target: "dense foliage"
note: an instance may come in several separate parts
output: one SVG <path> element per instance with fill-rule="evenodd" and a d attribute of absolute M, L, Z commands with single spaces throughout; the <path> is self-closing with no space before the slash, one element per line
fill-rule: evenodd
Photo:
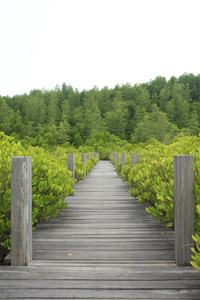
<path fill-rule="evenodd" d="M 32 207 L 33 229 L 38 222 L 42 220 L 47 220 L 56 217 L 60 210 L 67 207 L 67 203 L 63 200 L 67 195 L 74 192 L 73 187 L 73 181 L 71 177 L 71 173 L 67 168 L 67 156 L 66 149 L 62 148 L 58 148 L 54 151 L 50 152 L 41 148 L 35 147 L 28 147 L 26 150 L 18 141 L 17 143 L 10 137 L 5 136 L 3 133 L 0 133 L 0 238 L 1 252 L 3 248 L 5 255 L 9 249 L 10 250 L 11 216 L 11 157 L 16 156 L 32 156 Z M 75 153 L 75 160 L 76 180 L 83 179 L 84 167 L 80 159 L 80 153 Z M 86 172 L 89 173 L 98 159 L 91 157 L 90 161 L 87 161 L 86 168 Z"/>
<path fill-rule="evenodd" d="M 121 162 L 116 167 L 118 173 L 127 183 L 131 188 L 130 192 L 133 197 L 137 197 L 140 203 L 144 203 L 148 206 L 146 209 L 149 215 L 155 218 L 159 223 L 164 222 L 167 224 L 165 225 L 173 228 L 174 224 L 174 178 L 173 161 L 174 155 L 194 155 L 194 193 L 195 215 L 195 234 L 193 238 L 196 244 L 196 251 L 194 246 L 193 249 L 194 254 L 192 263 L 196 268 L 200 268 L 200 187 L 200 137 L 183 137 L 175 140 L 172 144 L 168 145 L 163 144 L 157 141 L 153 142 L 144 148 L 134 148 L 135 152 L 139 153 L 139 164 L 131 168 L 131 153 L 127 153 L 126 163 L 121 173 Z"/>
<path fill-rule="evenodd" d="M 85 90 L 81 92 L 64 83 L 61 88 L 57 86 L 54 90 L 32 90 L 29 94 L 17 95 L 12 97 L 4 96 L 0 97 L 0 130 L 6 134 L 15 136 L 18 140 L 22 140 L 23 145 L 29 144 L 46 148 L 55 147 L 58 145 L 69 146 L 69 143 L 77 148 L 83 144 L 87 139 L 91 139 L 97 132 L 103 133 L 108 132 L 123 139 L 134 143 L 145 142 L 152 138 L 155 138 L 160 141 L 169 144 L 173 138 L 181 132 L 185 135 L 197 135 L 200 131 L 200 74 L 196 76 L 192 74 L 184 74 L 178 78 L 173 76 L 168 81 L 163 77 L 159 76 L 147 83 L 137 84 L 133 86 L 126 84 L 121 86 L 117 85 L 112 89 L 105 87 L 100 90 L 96 87 L 88 91 Z"/>

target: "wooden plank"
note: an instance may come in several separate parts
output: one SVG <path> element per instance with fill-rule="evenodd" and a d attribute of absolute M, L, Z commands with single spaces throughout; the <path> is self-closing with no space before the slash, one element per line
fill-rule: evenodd
<path fill-rule="evenodd" d="M 68 266 L 66 265 L 63 267 L 45 266 L 42 261 L 32 261 L 31 266 L 25 267 L 0 267 L 0 280 L 4 279 L 9 280 L 26 280 L 24 279 L 31 280 L 37 279 L 39 280 L 46 279 L 77 280 L 91 280 L 89 279 L 98 280 L 150 280 L 154 281 L 171 280 L 199 280 L 200 271 L 190 267 L 185 267 L 179 268 L 175 265 L 171 266 L 137 266 L 115 265 L 111 268 L 112 267 L 106 265 L 102 266 L 90 267 L 85 265 L 80 267 L 75 265 L 72 269 L 71 265 Z"/>
<path fill-rule="evenodd" d="M 185 290 L 161 289 L 151 290 L 153 289 L 144 289 L 140 290 L 140 289 L 133 290 L 117 289 L 118 290 L 112 289 L 66 289 L 56 289 L 51 288 L 47 289 L 21 289 L 1 290 L 0 299 L 5 299 L 22 298 L 27 297 L 28 299 L 35 298 L 38 294 L 39 298 L 48 299 L 52 298 L 57 299 L 61 298 L 68 299 L 70 298 L 75 299 L 95 299 L 99 298 L 104 299 L 153 299 L 157 298 L 158 299 L 162 299 L 165 297 L 168 299 L 199 299 L 199 289 Z"/>
<path fill-rule="evenodd" d="M 138 230 L 137 232 L 124 233 L 122 232 L 121 234 L 117 233 L 115 234 L 108 231 L 103 233 L 98 232 L 97 230 L 92 232 L 94 234 L 90 233 L 86 234 L 85 232 L 80 232 L 76 231 L 72 232 L 66 232 L 64 229 L 63 232 L 56 231 L 50 230 L 52 231 L 48 231 L 45 235 L 44 231 L 43 233 L 35 232 L 35 237 L 41 237 L 49 239 L 47 238 L 52 238 L 56 233 L 57 237 L 63 237 L 63 239 L 69 238 L 75 235 L 76 235 L 76 238 L 81 238 L 85 235 L 87 237 L 91 237 L 98 238 L 96 237 L 103 238 L 140 238 L 148 238 L 151 236 L 152 239 L 157 238 L 163 239 L 170 238 L 168 237 L 174 238 L 174 237 L 171 232 L 159 231 L 158 233 L 157 231 L 153 232 L 154 231 L 149 230 L 149 234 L 147 231 Z"/>
<path fill-rule="evenodd" d="M 31 289 L 35 288 L 39 289 L 43 288 L 44 289 L 48 288 L 59 289 L 92 289 L 119 289 L 119 284 L 121 289 L 127 289 L 125 290 L 134 289 L 171 289 L 169 290 L 176 289 L 200 289 L 199 280 L 168 280 L 162 281 L 146 280 L 114 280 L 110 281 L 106 280 L 77 280 L 60 280 L 59 279 L 53 280 L 47 279 L 43 281 L 37 279 L 33 280 L 0 280 L 0 289 L 12 289 L 10 288 L 19 289 L 25 288 L 27 289 Z"/>
<path fill-rule="evenodd" d="M 97 251 L 104 250 L 115 250 L 117 249 L 121 251 L 125 250 L 135 250 L 148 249 L 146 250 L 155 249 L 174 249 L 174 245 L 173 241 L 165 241 L 161 242 L 160 240 L 158 241 L 141 241 L 129 242 L 121 240 L 115 241 L 99 240 L 101 241 L 97 240 L 89 239 L 91 240 L 82 239 L 81 241 L 76 239 L 73 239 L 65 241 L 57 239 L 58 240 L 51 240 L 46 241 L 45 246 L 42 241 L 38 242 L 35 242 L 33 245 L 35 250 L 40 249 L 42 249 L 46 247 L 47 249 L 53 246 L 54 248 L 56 247 L 62 250 L 62 248 L 66 247 L 71 248 L 81 247 L 82 251 L 84 249 L 89 249 L 91 250 L 96 249 Z"/>
<path fill-rule="evenodd" d="M 62 229 L 71 229 L 76 230 L 76 229 L 80 230 L 81 229 L 85 231 L 89 231 L 92 232 L 92 229 L 112 230 L 118 229 L 120 233 L 120 229 L 127 232 L 131 231 L 131 232 L 136 229 L 144 229 L 149 228 L 153 230 L 157 228 L 159 232 L 164 230 L 170 232 L 170 229 L 166 229 L 163 225 L 163 227 L 159 226 L 159 224 L 155 223 L 147 223 L 149 222 L 139 224 L 135 222 L 130 223 L 120 224 L 121 226 L 115 222 L 113 223 L 110 222 L 109 225 L 101 222 L 97 223 L 98 222 L 91 224 L 82 224 L 82 222 L 73 224 L 72 225 L 69 221 L 69 224 L 64 224 L 62 225 Z M 39 226 L 38 225 L 37 229 L 48 229 L 49 225 L 48 223 L 44 223 Z M 60 223 L 54 223 L 54 225 L 53 225 L 55 229 L 60 227 L 62 223 L 58 222 Z"/>
<path fill-rule="evenodd" d="M 146 260 L 153 261 L 165 259 L 166 261 L 167 259 L 172 260 L 174 257 L 174 250 L 156 250 L 134 251 L 82 251 L 73 250 L 70 254 L 66 246 L 66 251 L 62 251 L 58 249 L 48 250 L 47 249 L 41 250 L 33 251 L 33 255 L 34 259 L 42 260 L 43 259 L 53 259 L 78 260 L 97 260 L 120 261 L 129 261 Z"/>

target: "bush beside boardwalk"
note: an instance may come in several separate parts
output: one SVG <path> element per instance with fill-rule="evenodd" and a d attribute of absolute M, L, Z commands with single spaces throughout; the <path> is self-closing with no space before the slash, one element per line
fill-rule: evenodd
<path fill-rule="evenodd" d="M 116 165 L 116 169 L 120 177 L 124 179 L 131 188 L 130 192 L 132 196 L 138 198 L 139 203 L 146 203 L 149 207 L 146 209 L 150 216 L 155 218 L 159 223 L 164 222 L 169 227 L 173 228 L 174 224 L 174 180 L 173 159 L 174 155 L 194 155 L 194 192 L 195 214 L 195 224 L 194 247 L 191 247 L 194 253 L 191 264 L 196 268 L 200 268 L 200 189 L 200 141 L 199 137 L 183 137 L 181 138 L 177 138 L 171 145 L 165 145 L 157 141 L 150 144 L 144 149 L 139 148 L 135 149 L 139 155 L 139 164 L 133 168 L 131 165 L 131 153 L 126 153 L 126 163 L 121 172 L 121 163 Z"/>
<path fill-rule="evenodd" d="M 15 142 L 13 138 L 7 136 L 0 132 L 0 242 L 1 246 L 0 251 L 0 261 L 3 261 L 3 259 L 11 249 L 10 239 L 11 229 L 11 157 L 18 156 L 32 156 L 32 202 L 33 224 L 33 229 L 38 222 L 56 217 L 60 210 L 67 207 L 67 203 L 63 201 L 66 196 L 74 192 L 73 187 L 73 182 L 70 171 L 67 168 L 67 156 L 66 149 L 62 148 L 58 148 L 54 151 L 50 152 L 38 147 L 28 147 L 26 150 L 19 142 Z M 84 167 L 79 152 L 76 155 L 76 181 L 82 179 L 84 174 Z M 87 164 L 86 172 L 89 173 L 97 162 L 98 158 L 91 157 L 91 159 Z"/>

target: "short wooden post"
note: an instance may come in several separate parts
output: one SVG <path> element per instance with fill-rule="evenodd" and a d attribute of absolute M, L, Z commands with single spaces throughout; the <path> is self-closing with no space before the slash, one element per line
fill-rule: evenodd
<path fill-rule="evenodd" d="M 31 262 L 32 258 L 32 161 L 31 157 L 12 157 L 11 160 L 11 266 L 27 266 Z"/>
<path fill-rule="evenodd" d="M 133 165 L 134 166 L 138 164 L 138 153 L 132 153 L 131 160 L 132 158 L 132 165 L 131 163 L 132 167 L 133 169 Z"/>
<path fill-rule="evenodd" d="M 113 164 L 113 153 L 110 153 L 110 159 Z"/>
<path fill-rule="evenodd" d="M 126 158 L 125 153 L 122 153 L 121 156 L 121 171 L 123 167 L 126 163 Z"/>
<path fill-rule="evenodd" d="M 194 179 L 193 160 L 193 156 L 189 155 L 182 155 L 178 156 L 174 156 L 174 198 L 175 204 L 174 215 L 175 237 L 175 261 L 178 266 L 190 266 L 191 255 L 192 253 L 190 249 L 193 243 L 192 235 L 194 234 L 194 197 L 193 193 Z"/>
<path fill-rule="evenodd" d="M 81 154 L 81 162 L 83 163 L 84 167 L 84 179 L 86 179 L 86 155 L 85 154 Z"/>
<path fill-rule="evenodd" d="M 120 162 L 120 153 L 117 153 L 117 164 L 121 163 Z"/>
<path fill-rule="evenodd" d="M 73 179 L 73 186 L 74 188 L 75 176 L 75 158 L 73 153 L 68 153 L 68 170 L 72 172 L 71 178 Z M 75 194 L 73 193 L 69 194 L 72 196 Z"/>
<path fill-rule="evenodd" d="M 72 172 L 71 178 L 72 177 L 74 181 L 75 177 L 75 163 L 74 154 L 72 153 L 68 153 L 68 170 Z"/>
<path fill-rule="evenodd" d="M 113 153 L 113 160 L 114 166 L 116 164 L 117 154 L 118 153 Z"/>

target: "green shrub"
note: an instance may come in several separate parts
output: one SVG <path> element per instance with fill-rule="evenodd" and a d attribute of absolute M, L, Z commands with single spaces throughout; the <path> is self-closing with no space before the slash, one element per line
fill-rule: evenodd
<path fill-rule="evenodd" d="M 193 237 L 194 240 L 196 245 L 196 249 L 193 247 L 191 248 L 194 254 L 195 255 L 192 255 L 193 262 L 192 260 L 191 263 L 195 268 L 200 270 L 200 234 L 196 233 Z M 197 212 L 199 216 L 200 217 L 200 205 L 198 205 L 196 206 Z M 200 218 L 198 220 L 198 226 L 200 226 Z"/>
<path fill-rule="evenodd" d="M 195 231 L 194 240 L 196 244 L 196 249 L 193 247 L 193 259 L 195 263 L 192 264 L 196 267 L 200 267 L 199 260 L 200 215 L 198 213 L 198 208 L 200 204 L 200 141 L 199 137 L 182 137 L 176 139 L 171 145 L 165 145 L 155 141 L 144 149 L 141 148 L 139 154 L 139 164 L 132 168 L 131 165 L 130 158 L 131 154 L 127 152 L 127 164 L 123 168 L 122 173 L 120 164 L 115 167 L 118 173 L 127 183 L 131 188 L 130 192 L 132 196 L 137 198 L 140 203 L 148 204 L 147 211 L 150 216 L 155 218 L 159 223 L 163 222 L 168 226 L 173 228 L 174 224 L 174 183 L 173 179 L 174 175 L 174 170 L 173 165 L 174 155 L 194 155 L 194 201 L 196 209 L 195 212 Z"/>
<path fill-rule="evenodd" d="M 38 147 L 28 147 L 27 149 L 23 148 L 21 144 L 15 142 L 13 138 L 7 136 L 0 132 L 0 244 L 5 250 L 5 255 L 11 248 L 11 242 L 10 238 L 11 230 L 11 157 L 18 156 L 28 156 L 32 157 L 32 211 L 33 229 L 38 222 L 42 220 L 47 220 L 56 217 L 60 210 L 66 208 L 67 204 L 64 200 L 68 195 L 74 192 L 73 187 L 73 181 L 71 177 L 71 173 L 67 167 L 67 152 L 65 148 L 58 148 L 55 150 L 50 152 Z M 83 179 L 84 167 L 81 161 L 81 155 L 76 152 L 75 159 L 75 170 L 76 181 Z M 87 162 L 86 172 L 89 173 L 97 162 L 98 158 L 91 157 L 91 160 Z"/>

